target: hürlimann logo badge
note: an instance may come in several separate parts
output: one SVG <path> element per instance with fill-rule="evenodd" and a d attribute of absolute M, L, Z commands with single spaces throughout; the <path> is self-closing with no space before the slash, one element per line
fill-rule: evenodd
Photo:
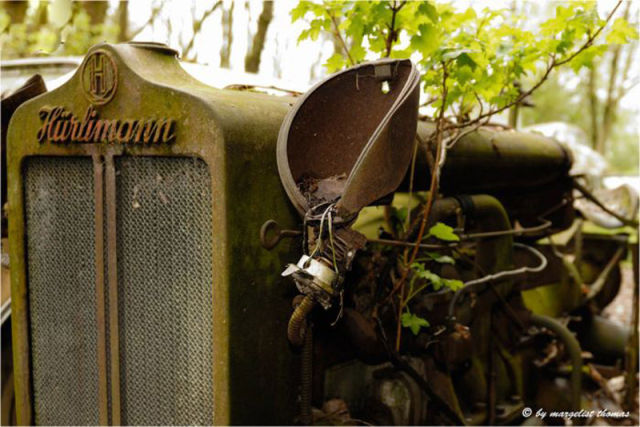
<path fill-rule="evenodd" d="M 169 144 L 174 142 L 176 138 L 176 119 L 164 117 L 155 117 L 137 118 L 133 117 L 117 118 L 101 118 L 98 106 L 108 103 L 113 97 L 117 89 L 118 79 L 116 64 L 112 56 L 106 50 L 98 49 L 87 56 L 81 67 L 80 77 L 84 92 L 91 104 L 86 109 L 83 115 L 76 115 L 76 112 L 63 105 L 45 105 L 40 108 L 39 115 L 42 125 L 37 134 L 38 142 L 45 143 L 63 144 L 68 143 L 79 143 L 94 144 L 98 143 L 115 144 Z"/>
<path fill-rule="evenodd" d="M 113 59 L 105 50 L 97 50 L 88 56 L 83 64 L 81 77 L 84 91 L 89 101 L 95 105 L 102 105 L 107 103 L 111 100 L 115 93 L 117 88 L 117 69 Z"/>

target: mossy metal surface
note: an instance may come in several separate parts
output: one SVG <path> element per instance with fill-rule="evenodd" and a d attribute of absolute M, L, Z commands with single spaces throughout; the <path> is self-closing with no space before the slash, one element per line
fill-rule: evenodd
<path fill-rule="evenodd" d="M 112 57 L 118 71 L 117 91 L 109 102 L 95 106 L 101 119 L 170 118 L 176 121 L 176 139 L 170 144 L 64 144 L 39 143 L 36 135 L 41 123 L 38 113 L 43 106 L 62 106 L 79 118 L 91 106 L 83 90 L 80 70 L 63 86 L 26 103 L 18 109 L 10 124 L 8 139 L 8 176 L 10 248 L 12 263 L 13 331 L 18 423 L 32 424 L 28 310 L 22 163 L 27 156 L 86 156 L 110 154 L 117 156 L 188 156 L 201 158 L 208 164 L 211 173 L 213 224 L 213 294 L 214 314 L 210 324 L 213 329 L 213 360 L 214 417 L 211 424 L 288 423 L 292 420 L 296 390 L 292 354 L 286 340 L 286 320 L 290 311 L 287 285 L 280 280 L 277 271 L 291 259 L 291 242 L 284 242 L 271 252 L 262 249 L 258 240 L 260 225 L 272 217 L 285 227 L 293 227 L 297 219 L 280 184 L 275 159 L 275 146 L 279 125 L 291 104 L 289 99 L 272 97 L 253 93 L 218 90 L 205 85 L 186 74 L 171 51 L 146 46 L 102 44 L 90 50 L 102 49 Z"/>

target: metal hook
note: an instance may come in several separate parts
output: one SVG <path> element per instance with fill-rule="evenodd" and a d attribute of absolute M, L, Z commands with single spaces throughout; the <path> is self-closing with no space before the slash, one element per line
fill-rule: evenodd
<path fill-rule="evenodd" d="M 272 249 L 284 238 L 296 237 L 302 235 L 302 232 L 298 230 L 292 230 L 282 229 L 278 223 L 274 220 L 270 219 L 263 224 L 260 230 L 260 241 L 263 247 L 268 250 Z"/>

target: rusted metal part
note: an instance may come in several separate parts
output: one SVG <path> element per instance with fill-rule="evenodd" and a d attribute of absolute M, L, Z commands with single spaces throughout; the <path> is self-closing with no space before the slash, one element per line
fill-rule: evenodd
<path fill-rule="evenodd" d="M 488 192 L 501 201 L 505 207 L 512 221 L 517 221 L 524 226 L 534 226 L 540 222 L 540 218 L 544 218 L 552 223 L 551 227 L 545 229 L 536 236 L 532 234 L 527 237 L 544 237 L 570 228 L 576 216 L 576 212 L 573 207 L 572 178 L 567 176 L 558 179 L 551 183 L 529 188 L 516 187 Z M 523 197 L 524 191 L 526 191 L 526 197 Z"/>
<path fill-rule="evenodd" d="M 302 92 L 301 92 L 272 85 L 241 84 L 229 84 L 222 89 L 228 90 L 245 91 L 263 90 L 271 90 L 283 93 L 295 97 L 302 95 Z"/>
<path fill-rule="evenodd" d="M 424 419 L 427 411 L 426 401 L 418 384 L 406 374 L 390 367 L 386 366 L 380 368 L 373 372 L 373 382 L 371 386 L 371 395 L 367 400 L 367 410 L 386 415 L 374 420 L 381 425 L 420 425 Z M 420 375 L 425 375 L 425 370 L 420 359 L 412 358 L 407 361 Z"/>
<path fill-rule="evenodd" d="M 395 190 L 408 169 L 415 133 L 419 93 L 418 74 L 414 65 L 408 60 L 391 60 L 387 59 L 357 66 L 335 74 L 317 84 L 298 100 L 283 122 L 278 140 L 277 156 L 279 173 L 287 194 L 301 215 L 313 207 L 297 185 L 302 181 L 311 178 L 319 181 L 344 176 L 346 180 L 336 208 L 341 217 L 350 218 L 363 207 Z M 388 82 L 390 90 L 385 94 L 382 89 L 382 82 Z"/>
<path fill-rule="evenodd" d="M 472 339 L 469 327 L 456 322 L 452 329 L 453 330 L 437 342 L 436 352 L 436 356 L 440 361 L 444 362 L 449 369 L 455 369 L 463 365 L 473 354 L 473 346 Z"/>
<path fill-rule="evenodd" d="M 96 281 L 95 288 L 97 339 L 98 389 L 99 413 L 99 420 L 101 425 L 106 425 L 109 419 L 108 410 L 107 367 L 106 332 L 105 303 L 104 234 L 104 199 L 103 194 L 104 178 L 102 157 L 97 153 L 92 156 L 93 160 L 94 176 L 95 224 L 95 263 Z"/>
<path fill-rule="evenodd" d="M 553 225 L 549 220 L 541 220 L 542 224 L 536 226 L 515 228 L 511 229 L 486 232 L 482 232 L 463 234 L 459 234 L 460 240 L 477 240 L 498 237 L 507 235 L 520 236 L 526 236 L 531 234 L 535 235 L 547 229 Z M 408 247 L 414 247 L 415 243 L 404 241 L 388 239 L 368 239 L 369 242 L 375 243 L 379 243 L 391 246 Z M 425 249 L 444 249 L 458 246 L 458 243 L 449 243 L 447 244 L 420 244 L 419 247 Z"/>
<path fill-rule="evenodd" d="M 494 341 L 494 334 L 489 333 L 487 337 L 489 342 L 488 346 L 489 350 L 487 354 L 488 377 L 487 382 L 487 425 L 494 425 L 496 416 L 496 382 L 497 378 L 496 365 L 496 344 Z M 493 313 L 489 313 L 489 329 L 491 329 L 491 325 L 493 321 Z"/>
<path fill-rule="evenodd" d="M 297 264 L 289 264 L 285 270 L 281 275 L 284 277 L 291 276 L 294 280 L 298 289 L 303 295 L 308 296 L 319 303 L 326 309 L 330 308 L 332 298 L 336 296 L 336 289 L 340 278 L 337 272 L 330 267 L 330 261 L 324 258 L 313 258 L 304 254 L 300 259 Z"/>
<path fill-rule="evenodd" d="M 428 382 L 403 358 L 387 345 L 390 362 L 398 369 L 404 372 L 418 384 L 423 392 L 427 395 L 429 399 L 433 401 L 444 416 L 448 418 L 448 422 L 452 422 L 457 425 L 465 425 L 461 410 L 456 399 L 445 399 L 438 394 L 435 389 L 435 385 Z"/>
<path fill-rule="evenodd" d="M 383 60 L 357 66 L 336 74 L 321 82 L 300 98 L 281 126 L 278 139 L 277 160 L 281 180 L 289 197 L 298 211 L 304 218 L 305 237 L 303 244 L 309 255 L 304 255 L 296 265 L 290 264 L 282 275 L 291 275 L 300 291 L 305 297 L 290 319 L 288 333 L 289 340 L 298 346 L 302 341 L 301 324 L 316 300 L 327 310 L 335 297 L 340 296 L 340 317 L 343 307 L 342 277 L 350 268 L 357 251 L 365 246 L 366 238 L 349 228 L 349 224 L 363 207 L 394 191 L 402 179 L 409 165 L 417 118 L 419 77 L 415 67 L 409 60 Z M 383 83 L 390 88 L 383 91 Z"/>
<path fill-rule="evenodd" d="M 155 52 L 172 57 L 179 57 L 180 53 L 176 50 L 163 43 L 158 42 L 146 41 L 131 41 L 127 43 L 127 44 L 133 47 L 146 50 Z"/>
<path fill-rule="evenodd" d="M 0 195 L 1 199 L 0 209 L 2 210 L 2 236 L 6 238 L 7 232 L 7 227 L 6 218 L 4 210 L 7 199 L 7 133 L 10 120 L 16 110 L 21 104 L 34 97 L 46 92 L 47 90 L 44 80 L 40 75 L 36 74 L 28 79 L 23 85 L 11 93 L 5 94 L 0 102 L 1 123 L 1 131 L 0 135 L 1 141 L 1 147 L 0 151 L 1 161 L 0 167 L 1 179 Z"/>
<path fill-rule="evenodd" d="M 125 44 L 116 45 L 102 44 L 89 50 L 103 49 L 112 55 L 119 74 L 117 91 L 109 102 L 99 106 L 100 120 L 165 117 L 175 120 L 176 139 L 170 144 L 110 144 L 103 141 L 83 144 L 59 144 L 39 143 L 36 132 L 43 126 L 38 113 L 43 106 L 63 106 L 77 117 L 82 117 L 90 104 L 82 88 L 81 76 L 78 72 L 63 86 L 21 106 L 11 121 L 8 132 L 9 242 L 12 261 L 12 318 L 18 423 L 33 424 L 33 400 L 29 326 L 25 210 L 23 163 L 30 156 L 90 157 L 95 151 L 103 155 L 109 150 L 116 156 L 190 157 L 204 160 L 211 171 L 209 185 L 215 197 L 211 205 L 211 290 L 215 309 L 206 325 L 211 331 L 211 349 L 215 356 L 210 380 L 216 396 L 211 396 L 213 417 L 208 424 L 255 424 L 265 419 L 278 424 L 288 424 L 297 410 L 291 403 L 296 397 L 296 370 L 290 370 L 294 359 L 281 322 L 264 322 L 264 311 L 288 315 L 290 306 L 288 299 L 281 291 L 281 279 L 273 273 L 273 265 L 295 256 L 292 245 L 280 245 L 271 252 L 265 252 L 256 236 L 266 218 L 276 217 L 285 228 L 293 228 L 299 220 L 283 193 L 275 162 L 264 161 L 274 152 L 280 124 L 291 105 L 293 99 L 246 92 L 217 90 L 199 82 L 185 72 L 173 54 L 164 54 L 164 48 Z M 268 400 L 262 398 L 276 379 L 282 386 L 282 392 Z M 245 204 L 247 194 L 259 195 L 261 203 Z M 263 282 L 249 296 L 245 284 Z M 244 192 L 229 191 L 231 187 L 244 188 Z M 257 351 L 261 357 L 248 357 Z"/>
<path fill-rule="evenodd" d="M 45 106 L 40 109 L 39 114 L 42 124 L 36 135 L 40 143 L 82 143 L 139 144 L 169 144 L 175 141 L 176 135 L 176 120 L 169 118 L 128 119 L 108 120 L 100 119 L 98 112 L 92 104 L 87 109 L 81 119 L 68 110 L 63 106 Z"/>
<path fill-rule="evenodd" d="M 638 227 L 637 217 L 639 204 L 639 197 L 635 190 L 627 185 L 623 185 L 611 190 L 606 189 L 602 189 L 592 192 L 584 186 L 575 180 L 573 184 L 577 190 L 585 196 L 586 200 L 580 200 L 576 201 L 576 207 L 586 218 L 603 227 L 608 228 L 616 228 L 624 226 Z"/>
<path fill-rule="evenodd" d="M 602 363 L 614 364 L 618 361 L 623 359 L 625 355 L 625 346 L 632 334 L 631 330 L 626 325 L 622 325 L 599 315 L 592 315 L 583 310 L 580 322 L 572 323 L 569 326 L 577 331 L 577 335 L 583 349 L 592 353 L 595 360 Z"/>
<path fill-rule="evenodd" d="M 347 178 L 346 174 L 343 173 L 338 175 L 332 176 L 322 179 L 315 178 L 310 176 L 304 175 L 301 180 L 297 183 L 299 190 L 308 202 L 310 206 L 314 206 L 329 202 L 332 202 L 339 199 L 345 188 Z"/>
<path fill-rule="evenodd" d="M 590 300 L 590 308 L 598 313 L 611 302 L 618 292 L 621 282 L 621 272 L 617 263 L 603 276 L 603 270 L 623 245 L 625 236 L 608 236 L 586 233 L 581 234 L 582 243 L 580 268 L 576 267 L 572 255 L 580 245 L 576 238 L 579 233 L 575 233 L 573 238 L 565 241 L 551 244 L 541 242 L 535 246 L 548 259 L 548 266 L 542 272 L 529 272 L 516 279 L 517 286 L 523 291 L 523 297 L 528 307 L 535 312 L 555 316 L 575 310 L 586 303 L 585 294 L 590 292 L 590 287 L 597 282 L 600 275 L 604 282 Z M 531 256 L 523 251 L 515 251 L 515 266 L 528 265 L 534 262 Z"/>
<path fill-rule="evenodd" d="M 368 239 L 369 242 L 373 243 L 377 243 L 389 246 L 404 247 L 415 247 L 415 243 L 404 241 L 388 239 L 383 239 Z M 422 249 L 432 249 L 430 250 L 439 249 L 443 249 L 452 248 L 458 245 L 456 243 L 446 244 L 428 244 L 422 243 L 418 245 Z"/>
<path fill-rule="evenodd" d="M 572 163 L 571 153 L 558 142 L 538 134 L 483 127 L 464 136 L 447 152 L 447 160 L 442 170 L 441 189 L 444 194 L 477 193 L 487 192 L 491 194 L 495 191 L 512 188 L 532 188 L 548 184 L 567 176 Z M 424 177 L 430 175 L 426 151 L 434 152 L 435 148 L 426 144 L 435 130 L 434 122 L 420 121 L 418 125 L 419 146 L 414 178 L 415 190 L 424 190 L 427 182 Z M 403 182 L 403 188 L 408 184 L 408 179 Z"/>
<path fill-rule="evenodd" d="M 304 344 L 302 353 L 301 368 L 301 388 L 300 411 L 300 420 L 303 425 L 311 425 L 312 421 L 312 405 L 311 407 L 312 395 L 313 367 L 313 327 L 309 324 L 304 335 Z"/>
<path fill-rule="evenodd" d="M 639 290 L 640 283 L 639 276 L 639 242 L 635 242 L 631 248 L 632 258 L 633 278 L 634 284 L 632 313 L 631 320 L 631 333 L 626 346 L 625 353 L 626 358 L 625 362 L 625 381 L 626 389 L 624 399 L 624 403 L 627 410 L 632 410 L 635 406 L 635 400 L 637 396 L 637 379 L 638 365 L 639 339 L 639 316 L 638 312 Z"/>
<path fill-rule="evenodd" d="M 489 231 L 510 229 L 511 225 L 503 205 L 494 197 L 486 195 L 476 195 L 472 196 L 442 199 L 439 211 L 453 213 L 453 206 L 457 205 L 465 208 L 465 213 L 473 223 L 475 228 Z M 476 252 L 476 261 L 485 275 L 510 269 L 513 265 L 513 237 L 510 233 L 490 239 L 480 240 Z M 449 303 L 449 316 L 451 322 L 455 317 L 455 306 L 462 293 L 469 291 L 468 286 L 459 289 Z M 511 285 L 507 283 L 498 285 L 505 288 L 499 292 L 506 293 Z M 510 281 L 506 278 L 505 282 Z"/>
<path fill-rule="evenodd" d="M 109 313 L 110 351 L 111 407 L 112 411 L 111 418 L 113 425 L 120 425 L 121 413 L 120 388 L 120 357 L 118 311 L 119 303 L 118 294 L 117 255 L 116 232 L 116 182 L 115 167 L 112 153 L 108 152 L 105 156 L 105 184 L 107 228 L 107 268 Z"/>
<path fill-rule="evenodd" d="M 340 309 L 342 314 L 343 300 L 343 291 L 342 286 L 345 272 L 349 270 L 357 252 L 365 246 L 367 240 L 364 236 L 348 227 L 343 226 L 335 231 L 333 221 L 334 205 L 330 204 L 326 206 L 321 206 L 323 213 L 319 216 L 314 214 L 314 208 L 305 214 L 304 229 L 307 230 L 303 244 L 309 255 L 303 255 L 296 264 L 288 264 L 281 276 L 291 276 L 302 295 L 310 296 L 327 310 L 332 306 L 334 299 L 340 296 Z"/>
<path fill-rule="evenodd" d="M 26 286 L 20 286 L 20 281 L 27 275 L 24 263 L 16 261 L 24 259 L 25 251 L 23 246 L 15 248 L 13 244 L 13 238 L 10 238 L 11 254 L 14 260 L 11 267 L 11 332 L 13 352 L 13 364 L 15 383 L 15 410 L 18 424 L 33 425 L 33 416 L 31 400 L 32 386 L 30 380 L 31 364 L 29 334 L 29 329 L 26 320 L 28 313 L 27 293 Z M 7 224 L 5 218 L 5 206 L 9 207 L 7 214 L 11 217 L 11 209 L 7 198 L 10 190 L 13 186 L 9 169 L 10 161 L 8 152 L 10 145 L 9 130 L 10 120 L 19 107 L 28 100 L 47 91 L 44 81 L 40 75 L 36 75 L 31 78 L 20 88 L 2 99 L 0 106 L 2 130 L 0 134 L 2 144 L 1 149 L 1 165 L 2 181 L 1 185 L 2 235 L 6 236 L 6 230 L 9 230 L 9 236 L 13 236 L 24 227 L 24 217 L 20 208 L 16 209 L 18 217 L 14 224 Z M 24 197 L 22 193 L 18 197 L 19 201 Z M 18 142 L 24 144 L 24 140 Z"/>
<path fill-rule="evenodd" d="M 541 236 L 565 229 L 571 225 L 575 213 L 570 203 L 565 204 L 551 215 L 542 215 L 565 199 L 571 200 L 573 181 L 569 174 L 572 161 L 570 153 L 554 140 L 537 134 L 498 129 L 494 127 L 483 127 L 462 137 L 447 153 L 447 160 L 441 171 L 440 190 L 445 196 L 461 194 L 490 194 L 502 202 L 513 221 L 518 220 L 525 228 L 539 225 L 539 217 L 543 216 L 552 222 L 552 226 L 539 232 Z M 408 191 L 410 182 L 414 182 L 413 191 L 427 191 L 425 177 L 430 175 L 428 158 L 433 156 L 435 148 L 428 143 L 435 129 L 434 122 L 418 121 L 418 133 L 419 144 L 413 176 L 407 175 L 399 187 L 400 191 Z M 526 197 L 522 196 L 526 188 Z"/>
<path fill-rule="evenodd" d="M 553 332 L 563 343 L 570 357 L 572 366 L 571 375 L 571 409 L 576 411 L 580 410 L 581 406 L 582 376 L 582 363 L 581 348 L 579 343 L 573 334 L 560 322 L 550 317 L 536 314 L 532 314 L 530 319 L 532 325 L 545 328 Z"/>
<path fill-rule="evenodd" d="M 85 95 L 89 101 L 94 105 L 102 105 L 108 103 L 116 93 L 118 85 L 118 74 L 116 65 L 113 57 L 108 50 L 100 49 L 96 49 L 89 55 L 84 60 L 80 68 L 81 80 Z"/>
<path fill-rule="evenodd" d="M 368 364 L 378 364 L 382 363 L 387 359 L 385 349 L 376 332 L 374 323 L 367 319 L 359 312 L 351 308 L 345 308 L 342 320 L 340 324 L 340 330 L 343 331 L 349 343 L 351 344 L 356 355 L 359 359 Z"/>
<path fill-rule="evenodd" d="M 260 230 L 260 242 L 265 249 L 270 250 L 277 246 L 282 239 L 287 238 L 297 237 L 302 235 L 302 231 L 298 230 L 283 230 L 275 220 L 271 219 L 263 224 Z"/>
<path fill-rule="evenodd" d="M 622 258 L 622 256 L 626 254 L 626 243 L 623 243 L 616 251 L 608 262 L 603 269 L 595 281 L 589 286 L 589 290 L 586 296 L 586 301 L 593 299 L 597 294 L 601 292 L 607 282 L 609 276 L 611 272 L 618 264 Z"/>

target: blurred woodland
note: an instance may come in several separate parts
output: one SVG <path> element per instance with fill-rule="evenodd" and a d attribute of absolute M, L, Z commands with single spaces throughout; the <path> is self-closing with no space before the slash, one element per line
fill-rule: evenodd
<path fill-rule="evenodd" d="M 626 44 L 611 45 L 601 57 L 595 58 L 591 67 L 582 69 L 576 74 L 571 69 L 563 70 L 553 76 L 532 96 L 531 103 L 533 108 L 524 108 L 521 113 L 520 125 L 524 126 L 553 121 L 558 121 L 574 124 L 584 131 L 589 146 L 605 156 L 613 169 L 608 172 L 634 175 L 638 175 L 639 141 L 638 127 L 639 103 L 635 101 L 626 103 L 635 106 L 621 105 L 621 100 L 626 97 L 629 101 L 634 96 L 631 92 L 640 84 L 640 75 L 638 71 L 638 41 L 634 40 Z M 637 29 L 639 20 L 639 3 L 634 1 L 624 2 L 621 15 Z"/>
<path fill-rule="evenodd" d="M 313 22 L 291 14 L 303 2 L 239 0 L 208 0 L 194 1 L 158 0 L 123 2 L 52 0 L 11 1 L 0 2 L 1 55 L 3 60 L 39 56 L 82 56 L 93 43 L 150 40 L 167 43 L 181 52 L 181 59 L 233 70 L 250 72 L 285 80 L 293 74 L 310 84 L 336 68 L 336 53 L 354 48 L 353 43 L 363 37 L 341 38 L 339 29 L 352 18 L 336 16 L 335 27 L 320 28 L 309 38 L 309 31 L 313 31 Z M 605 50 L 593 56 L 588 66 L 564 67 L 551 74 L 537 91 L 517 106 L 518 114 L 502 115 L 503 120 L 522 126 L 553 121 L 560 121 L 575 125 L 584 132 L 585 143 L 600 153 L 610 162 L 610 174 L 638 174 L 638 132 L 637 121 L 640 103 L 636 100 L 640 81 L 637 38 L 630 37 L 623 43 L 608 43 Z M 572 7 L 572 2 L 497 1 L 496 5 L 503 5 L 507 16 L 528 16 L 529 26 L 552 16 L 558 4 Z M 640 3 L 626 0 L 616 12 L 616 18 L 621 17 L 637 30 Z M 477 6 L 479 20 L 486 11 L 480 11 L 486 2 L 451 2 L 456 7 Z M 369 47 L 361 58 L 367 60 L 382 56 Z M 522 87 L 536 80 L 534 74 L 522 77 Z"/>

